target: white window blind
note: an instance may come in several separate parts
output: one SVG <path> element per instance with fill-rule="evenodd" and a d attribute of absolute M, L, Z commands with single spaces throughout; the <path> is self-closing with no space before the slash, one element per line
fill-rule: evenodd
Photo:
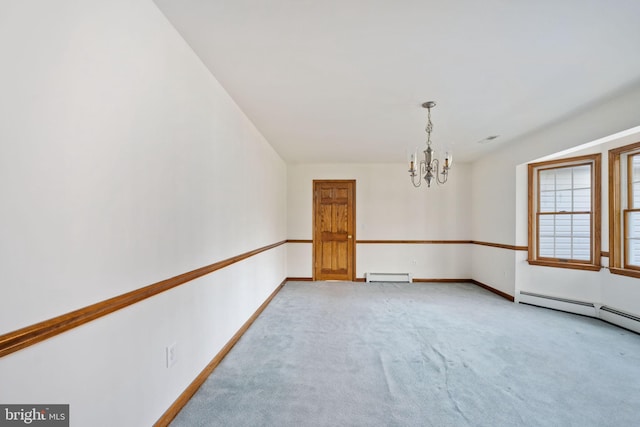
<path fill-rule="evenodd" d="M 637 210 L 640 209 L 640 154 L 629 155 L 629 192 L 628 209 L 624 210 L 625 220 L 626 256 L 626 264 L 633 266 L 640 267 L 640 211 Z"/>
<path fill-rule="evenodd" d="M 538 257 L 547 258 L 587 261 L 591 261 L 591 227 L 592 217 L 591 164 L 575 165 L 539 170 L 538 179 L 539 196 L 538 213 Z M 640 254 L 640 232 L 639 234 L 638 249 Z"/>

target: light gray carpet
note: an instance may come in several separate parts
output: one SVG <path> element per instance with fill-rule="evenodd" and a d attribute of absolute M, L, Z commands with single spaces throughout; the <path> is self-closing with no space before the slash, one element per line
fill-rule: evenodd
<path fill-rule="evenodd" d="M 288 282 L 176 418 L 171 426 L 581 426 L 640 426 L 640 336 L 595 319 L 524 305 L 516 305 L 471 284 L 379 284 L 320 282 Z"/>

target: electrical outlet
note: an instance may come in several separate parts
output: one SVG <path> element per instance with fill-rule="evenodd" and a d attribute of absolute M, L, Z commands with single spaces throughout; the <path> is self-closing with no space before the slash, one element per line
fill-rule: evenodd
<path fill-rule="evenodd" d="M 166 364 L 167 368 L 172 368 L 170 367 L 174 366 L 177 361 L 177 343 L 172 343 L 172 344 L 166 347 Z"/>

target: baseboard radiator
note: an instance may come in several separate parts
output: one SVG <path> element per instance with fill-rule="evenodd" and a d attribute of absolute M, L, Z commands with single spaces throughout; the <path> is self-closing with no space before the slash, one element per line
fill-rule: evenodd
<path fill-rule="evenodd" d="M 620 326 L 633 331 L 640 334 L 640 317 L 632 314 L 628 313 L 606 306 L 601 306 L 599 312 L 600 318 L 606 321 Z"/>
<path fill-rule="evenodd" d="M 589 302 L 574 300 L 534 293 L 523 291 L 519 291 L 519 302 L 532 305 L 555 309 L 568 312 L 594 317 L 622 327 L 640 334 L 640 316 L 629 313 L 607 306 Z"/>
<path fill-rule="evenodd" d="M 365 278 L 366 282 L 389 282 L 412 283 L 412 273 L 365 273 Z"/>
<path fill-rule="evenodd" d="M 593 317 L 598 317 L 596 307 L 593 303 L 557 297 L 522 291 L 520 291 L 520 295 L 519 302 L 539 306 L 560 310 Z"/>

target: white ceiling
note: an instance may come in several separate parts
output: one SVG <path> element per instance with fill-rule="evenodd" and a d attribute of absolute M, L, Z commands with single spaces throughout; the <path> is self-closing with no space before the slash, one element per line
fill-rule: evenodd
<path fill-rule="evenodd" d="M 436 150 L 446 144 L 453 148 L 456 161 L 471 161 L 498 146 L 576 112 L 640 80 L 640 0 L 222 0 L 154 0 L 158 6 L 278 153 L 288 162 L 371 163 L 405 162 L 407 152 L 425 144 L 426 111 L 419 106 L 428 99 L 438 102 L 432 113 L 434 128 L 432 136 Z M 490 135 L 501 135 L 490 144 L 477 143 Z"/>

